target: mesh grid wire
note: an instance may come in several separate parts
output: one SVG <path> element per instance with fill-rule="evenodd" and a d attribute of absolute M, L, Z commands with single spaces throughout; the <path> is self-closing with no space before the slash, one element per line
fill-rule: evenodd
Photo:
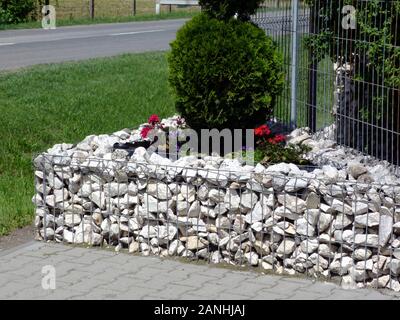
<path fill-rule="evenodd" d="M 287 124 L 291 123 L 291 89 L 292 67 L 296 68 L 296 82 L 295 105 L 297 126 L 308 126 L 315 132 L 333 123 L 336 128 L 336 140 L 341 145 L 348 146 L 375 157 L 398 165 L 400 160 L 399 136 L 400 128 L 400 89 L 399 85 L 400 73 L 400 20 L 400 2 L 396 0 L 367 1 L 363 0 L 316 0 L 310 1 L 284 0 L 267 0 L 252 19 L 274 38 L 284 58 L 286 77 L 286 86 L 278 102 L 275 112 L 275 117 Z M 341 11 L 349 4 L 355 8 L 355 29 L 347 29 L 340 26 L 347 13 Z M 324 52 L 320 53 L 316 48 L 305 45 L 310 38 L 324 38 Z M 297 63 L 292 62 L 292 43 L 295 32 L 293 21 L 297 21 Z M 292 7 L 293 3 L 298 3 L 298 19 L 293 19 Z"/>
<path fill-rule="evenodd" d="M 365 184 L 344 179 L 334 182 L 318 180 L 309 172 L 287 174 L 272 172 L 242 172 L 206 169 L 197 165 L 181 167 L 166 165 L 154 165 L 121 160 L 90 159 L 84 162 L 80 159 L 42 154 L 35 161 L 35 178 L 36 194 L 33 200 L 36 205 L 36 223 L 38 237 L 43 240 L 97 246 L 115 246 L 145 255 L 175 256 L 217 263 L 258 268 L 264 271 L 305 275 L 314 277 L 331 278 L 350 277 L 355 284 L 366 284 L 376 287 L 392 287 L 392 282 L 398 284 L 400 269 L 400 186 L 386 186 L 375 184 Z"/>

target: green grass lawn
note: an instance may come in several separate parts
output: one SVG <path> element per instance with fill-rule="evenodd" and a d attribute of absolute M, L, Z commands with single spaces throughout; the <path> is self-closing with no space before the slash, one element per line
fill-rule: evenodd
<path fill-rule="evenodd" d="M 165 53 L 152 53 L 125 55 L 115 58 L 95 59 L 84 62 L 39 66 L 12 73 L 0 73 L 0 235 L 4 235 L 14 229 L 29 224 L 33 217 L 33 206 L 30 202 L 34 192 L 33 181 L 32 156 L 58 143 L 67 142 L 74 143 L 91 134 L 110 133 L 126 127 L 134 127 L 146 121 L 150 114 L 156 113 L 163 117 L 169 116 L 174 113 L 173 101 L 167 85 L 167 65 Z"/>
<path fill-rule="evenodd" d="M 147 21 L 151 21 L 171 19 L 189 18 L 194 16 L 197 12 L 175 11 L 177 12 L 165 13 L 161 13 L 160 15 L 152 14 L 142 14 L 134 16 L 124 16 L 96 17 L 95 19 L 91 19 L 87 17 L 83 17 L 70 19 L 66 18 L 58 19 L 57 20 L 56 26 L 59 27 L 77 25 L 85 25 L 105 23 L 119 23 L 124 22 Z M 15 24 L 0 24 L 0 30 L 27 29 L 33 29 L 42 28 L 42 24 L 41 21 L 33 21 L 29 22 Z"/>
<path fill-rule="evenodd" d="M 95 16 L 99 17 L 122 16 L 129 16 L 133 14 L 133 8 L 134 0 L 95 0 Z M 89 0 L 49 0 L 50 4 L 54 5 L 57 11 L 57 16 L 61 18 L 79 18 L 85 16 L 89 16 Z M 143 14 L 155 14 L 155 0 L 136 0 L 136 13 L 140 15 Z M 171 6 L 171 12 L 192 12 L 200 10 L 198 6 Z M 161 8 L 161 12 L 164 13 L 169 12 L 169 6 L 164 4 Z"/>

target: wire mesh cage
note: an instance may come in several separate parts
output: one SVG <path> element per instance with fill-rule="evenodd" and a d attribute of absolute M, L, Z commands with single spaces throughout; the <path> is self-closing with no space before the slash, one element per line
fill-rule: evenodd
<path fill-rule="evenodd" d="M 45 241 L 113 247 L 135 253 L 205 260 L 209 262 L 258 268 L 264 271 L 338 279 L 355 287 L 371 286 L 399 289 L 400 259 L 400 186 L 360 183 L 345 176 L 319 175 L 322 169 L 306 170 L 290 164 L 281 164 L 267 168 L 244 166 L 238 171 L 224 166 L 226 159 L 186 157 L 175 165 L 125 160 L 122 152 L 120 159 L 83 159 L 42 154 L 35 159 L 36 194 L 33 200 L 36 205 L 36 224 L 38 238 Z M 218 169 L 209 168 L 204 163 L 221 162 Z"/>

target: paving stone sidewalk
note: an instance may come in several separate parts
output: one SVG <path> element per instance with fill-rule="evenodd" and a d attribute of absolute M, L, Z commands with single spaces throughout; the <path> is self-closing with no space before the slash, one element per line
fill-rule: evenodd
<path fill-rule="evenodd" d="M 37 242 L 31 242 L 16 248 L 0 251 L 0 299 L 174 299 L 202 300 L 207 299 L 323 299 L 399 299 L 400 295 L 387 291 L 381 291 L 370 289 L 346 290 L 332 283 L 314 282 L 307 279 L 273 275 L 264 275 L 250 271 L 238 271 L 205 265 L 185 263 L 176 260 L 137 256 L 98 249 L 90 249 Z M 44 266 L 54 266 L 56 273 L 56 290 L 46 290 L 42 289 L 43 270 Z"/>

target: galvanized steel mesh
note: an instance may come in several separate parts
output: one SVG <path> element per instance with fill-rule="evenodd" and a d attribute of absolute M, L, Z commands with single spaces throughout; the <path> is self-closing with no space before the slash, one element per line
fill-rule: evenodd
<path fill-rule="evenodd" d="M 35 162 L 35 194 L 37 236 L 41 240 L 98 246 L 113 246 L 146 255 L 176 256 L 238 266 L 253 266 L 267 272 L 287 273 L 342 280 L 355 287 L 367 286 L 399 289 L 400 259 L 400 185 L 363 184 L 343 177 L 334 182 L 315 178 L 310 167 L 307 172 L 294 169 L 286 174 L 275 172 L 245 172 L 206 169 L 200 166 L 179 167 L 171 165 L 156 165 L 120 160 L 91 159 L 85 162 L 75 158 L 41 155 Z"/>
<path fill-rule="evenodd" d="M 252 19 L 277 41 L 279 50 L 283 53 L 286 73 L 286 86 L 275 110 L 275 117 L 289 125 L 308 126 L 314 131 L 334 123 L 336 127 L 336 138 L 338 143 L 358 150 L 362 152 L 398 165 L 400 161 L 399 135 L 400 129 L 400 9 L 400 2 L 396 0 L 367 1 L 363 0 L 318 0 L 308 1 L 286 0 L 267 0 Z M 323 42 L 325 54 L 315 48 L 305 44 L 311 39 Z M 293 17 L 295 4 L 297 7 L 297 17 Z M 356 10 L 352 17 L 351 6 Z M 355 20 L 354 29 L 349 25 Z"/>

